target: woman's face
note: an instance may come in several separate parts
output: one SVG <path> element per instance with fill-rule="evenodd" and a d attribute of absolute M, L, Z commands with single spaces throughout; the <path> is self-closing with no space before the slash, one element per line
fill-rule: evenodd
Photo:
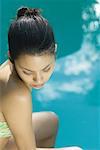
<path fill-rule="evenodd" d="M 55 56 L 53 55 L 46 54 L 39 56 L 37 56 L 29 55 L 26 54 L 19 57 L 19 58 L 15 60 L 15 66 L 17 73 L 26 85 L 31 88 L 35 88 L 38 89 L 42 87 L 49 79 L 53 72 L 55 64 Z"/>

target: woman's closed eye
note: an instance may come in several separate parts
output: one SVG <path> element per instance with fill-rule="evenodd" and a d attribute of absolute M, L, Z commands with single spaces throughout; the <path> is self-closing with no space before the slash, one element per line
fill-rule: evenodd
<path fill-rule="evenodd" d="M 27 75 L 31 75 L 33 74 L 25 71 L 22 72 Z M 42 71 L 47 72 L 52 68 L 50 67 L 48 68 Z"/>
<path fill-rule="evenodd" d="M 50 67 L 48 68 L 42 71 L 47 72 L 52 68 Z"/>
<path fill-rule="evenodd" d="M 32 75 L 32 73 L 29 73 L 25 71 L 22 72 L 27 75 Z"/>

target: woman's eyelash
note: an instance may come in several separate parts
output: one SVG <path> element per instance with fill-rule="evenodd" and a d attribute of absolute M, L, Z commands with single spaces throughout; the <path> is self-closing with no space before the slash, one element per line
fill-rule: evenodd
<path fill-rule="evenodd" d="M 24 71 L 22 72 L 28 75 L 31 75 L 33 73 L 28 73 Z M 45 70 L 43 71 L 45 72 L 49 71 L 51 67 L 50 67 Z"/>
<path fill-rule="evenodd" d="M 31 75 L 33 73 L 28 73 L 24 71 L 22 72 L 28 75 Z"/>
<path fill-rule="evenodd" d="M 45 72 L 49 71 L 51 67 L 47 68 L 45 71 L 44 69 Z"/>

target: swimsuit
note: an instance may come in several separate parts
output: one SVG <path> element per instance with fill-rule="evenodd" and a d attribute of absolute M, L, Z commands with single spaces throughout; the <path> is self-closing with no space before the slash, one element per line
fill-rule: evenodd
<path fill-rule="evenodd" d="M 0 122 L 0 138 L 3 137 L 8 137 L 12 136 L 12 134 L 6 122 Z"/>

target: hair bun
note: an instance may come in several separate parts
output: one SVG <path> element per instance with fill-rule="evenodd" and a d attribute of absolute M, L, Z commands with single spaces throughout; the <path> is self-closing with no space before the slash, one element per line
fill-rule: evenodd
<path fill-rule="evenodd" d="M 40 15 L 40 9 L 36 8 L 34 8 L 22 7 L 23 8 L 19 8 L 17 12 L 17 19 L 23 16 L 36 17 L 34 16 Z"/>
<path fill-rule="evenodd" d="M 21 7 L 23 8 L 19 8 L 17 12 L 17 19 L 21 17 L 22 15 L 23 17 L 26 11 L 27 10 L 29 9 L 26 7 Z"/>

